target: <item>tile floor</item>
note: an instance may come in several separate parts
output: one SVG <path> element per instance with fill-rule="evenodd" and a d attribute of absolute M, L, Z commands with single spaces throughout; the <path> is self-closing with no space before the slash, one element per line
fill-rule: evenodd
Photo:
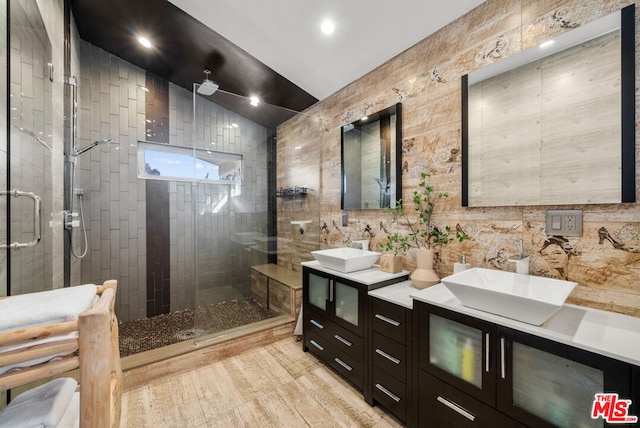
<path fill-rule="evenodd" d="M 183 374 L 158 380 L 141 387 L 125 392 L 122 403 L 121 427 L 187 427 L 191 428 L 214 427 L 364 427 L 386 428 L 403 426 L 378 407 L 371 407 L 363 399 L 361 394 L 309 353 L 303 353 L 300 343 L 288 338 L 266 346 L 252 349 L 241 354 Z"/>

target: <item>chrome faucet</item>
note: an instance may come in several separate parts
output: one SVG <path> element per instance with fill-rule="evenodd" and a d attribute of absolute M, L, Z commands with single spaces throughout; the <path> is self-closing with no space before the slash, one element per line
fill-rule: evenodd
<path fill-rule="evenodd" d="M 361 249 L 365 251 L 369 251 L 369 240 L 365 239 L 366 240 L 355 240 L 351 241 L 351 247 L 354 248 Z"/>
<path fill-rule="evenodd" d="M 509 256 L 508 259 L 509 262 L 515 263 L 516 269 L 516 273 L 521 274 L 529 274 L 529 256 L 524 256 L 524 251 L 523 240 L 519 238 L 519 254 L 517 255 Z"/>

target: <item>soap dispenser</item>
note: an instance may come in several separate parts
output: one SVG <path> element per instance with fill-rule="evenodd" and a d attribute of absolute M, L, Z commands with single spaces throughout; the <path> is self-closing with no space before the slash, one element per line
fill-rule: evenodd
<path fill-rule="evenodd" d="M 454 274 L 471 268 L 471 265 L 468 263 L 466 263 L 465 257 L 466 256 L 462 255 L 460 257 L 460 261 L 455 263 L 454 264 Z"/>
<path fill-rule="evenodd" d="M 461 377 L 465 380 L 471 382 L 474 380 L 475 368 L 475 359 L 473 346 L 470 338 L 467 338 L 465 342 L 464 346 L 462 350 L 461 373 Z"/>

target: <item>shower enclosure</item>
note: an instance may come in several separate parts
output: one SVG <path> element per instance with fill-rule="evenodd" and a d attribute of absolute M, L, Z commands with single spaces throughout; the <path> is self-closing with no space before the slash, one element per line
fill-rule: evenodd
<path fill-rule="evenodd" d="M 79 224 L 71 230 L 73 248 L 84 248 L 82 228 L 86 228 L 88 251 L 83 259 L 71 258 L 71 284 L 101 281 L 106 277 L 119 279 L 117 315 L 125 324 L 120 331 L 127 341 L 128 323 L 150 317 L 178 325 L 172 326 L 154 324 L 146 337 L 153 337 L 160 345 L 190 338 L 196 338 L 221 330 L 220 324 L 212 325 L 212 312 L 227 310 L 229 305 L 250 304 L 250 266 L 269 262 L 269 254 L 256 248 L 256 239 L 269 237 L 274 231 L 269 225 L 269 197 L 268 162 L 273 146 L 273 132 L 188 90 L 161 79 L 87 42 L 79 41 L 78 70 L 78 151 L 104 139 L 112 139 L 113 143 L 99 145 L 75 158 L 77 171 L 73 192 L 77 207 L 83 206 L 84 215 L 78 214 Z M 173 338 L 160 337 L 163 330 Z M 241 316 L 232 326 L 243 323 Z M 147 345 L 135 349 L 147 350 Z M 207 307 L 208 311 L 195 311 Z"/>
<path fill-rule="evenodd" d="M 59 9 L 64 1 L 0 0 L 0 28 L 1 48 L 0 55 L 0 125 L 0 205 L 0 297 L 112 279 L 118 279 L 116 313 L 123 325 L 150 318 L 194 311 L 189 324 L 172 334 L 180 340 L 205 338 L 221 328 L 243 324 L 242 316 L 256 309 L 250 298 L 250 266 L 273 262 L 287 251 L 287 243 L 276 242 L 275 132 L 188 90 L 177 86 L 78 38 L 72 16 Z M 218 308 L 230 302 L 234 308 L 228 322 L 214 328 L 210 325 Z M 301 247 L 317 248 L 317 234 L 292 235 L 292 240 L 316 240 Z M 59 29 L 68 28 L 67 41 Z M 181 162 L 178 173 L 172 169 Z"/>

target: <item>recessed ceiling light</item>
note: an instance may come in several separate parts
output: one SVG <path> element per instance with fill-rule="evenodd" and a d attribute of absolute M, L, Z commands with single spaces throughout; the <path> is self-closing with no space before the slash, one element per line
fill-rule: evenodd
<path fill-rule="evenodd" d="M 260 102 L 259 98 L 255 96 L 251 96 L 253 97 L 250 97 L 250 104 L 253 106 L 258 106 Z"/>
<path fill-rule="evenodd" d="M 152 45 L 149 39 L 145 37 L 141 36 L 139 36 L 138 39 L 139 43 L 146 48 L 149 49 L 153 46 Z"/>
<path fill-rule="evenodd" d="M 334 22 L 328 19 L 324 21 L 323 21 L 321 25 L 321 30 L 324 34 L 329 35 L 330 35 L 334 32 L 335 28 Z"/>
<path fill-rule="evenodd" d="M 238 128 L 239 125 L 237 123 L 233 123 L 230 125 L 234 128 Z"/>
<path fill-rule="evenodd" d="M 361 119 L 361 121 L 366 121 L 368 118 L 368 116 L 363 116 Z"/>

